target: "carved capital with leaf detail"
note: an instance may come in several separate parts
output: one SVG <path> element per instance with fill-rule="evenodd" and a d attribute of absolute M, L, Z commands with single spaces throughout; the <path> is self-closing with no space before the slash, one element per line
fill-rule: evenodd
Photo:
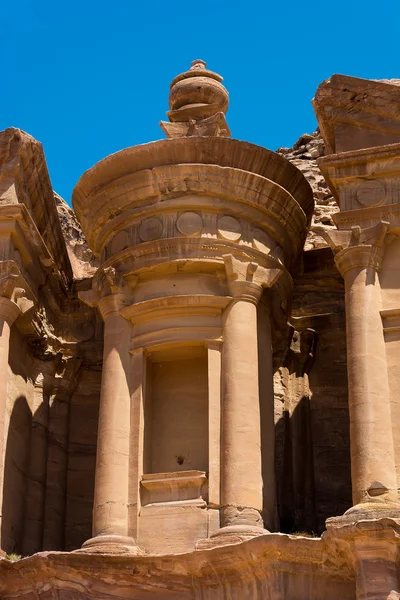
<path fill-rule="evenodd" d="M 330 231 L 323 228 L 318 228 L 318 232 L 327 242 L 333 251 L 336 265 L 342 276 L 351 269 L 359 267 L 365 268 L 370 267 L 377 271 L 381 270 L 380 269 L 384 251 L 385 241 L 389 241 L 387 237 L 390 226 L 388 222 L 382 221 L 376 225 L 363 229 L 358 226 L 353 227 L 349 230 L 336 230 Z"/>
<path fill-rule="evenodd" d="M 260 299 L 263 289 L 267 287 L 272 287 L 282 274 L 282 269 L 276 268 L 267 268 L 259 266 L 257 263 L 243 261 L 230 254 L 223 256 L 228 284 L 230 293 L 233 297 L 252 302 L 257 304 Z"/>
<path fill-rule="evenodd" d="M 117 313 L 123 308 L 132 303 L 132 289 L 127 286 L 122 275 L 116 271 L 115 267 L 107 267 L 97 274 L 93 281 L 93 285 L 91 290 L 83 291 L 79 292 L 79 298 L 89 306 L 98 308 L 104 321 L 110 314 Z"/>

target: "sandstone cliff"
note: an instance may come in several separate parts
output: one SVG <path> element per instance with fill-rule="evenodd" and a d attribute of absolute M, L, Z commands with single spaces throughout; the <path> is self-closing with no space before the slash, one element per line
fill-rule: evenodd
<path fill-rule="evenodd" d="M 315 232 L 315 227 L 333 227 L 332 214 L 338 212 L 339 208 L 324 179 L 317 164 L 317 159 L 325 155 L 325 145 L 320 133 L 318 130 L 311 134 L 303 134 L 297 141 L 292 148 L 281 147 L 276 151 L 284 156 L 301 171 L 311 186 L 314 194 L 315 208 L 310 231 L 307 238 L 305 246 L 305 251 L 314 248 L 326 247 L 326 243 L 324 239 Z"/>

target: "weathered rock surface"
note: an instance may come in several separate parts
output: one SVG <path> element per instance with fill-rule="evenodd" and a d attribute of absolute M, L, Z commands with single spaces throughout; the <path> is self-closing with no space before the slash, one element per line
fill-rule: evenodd
<path fill-rule="evenodd" d="M 325 141 L 327 149 L 327 154 L 338 153 L 398 143 L 400 138 L 400 120 L 399 116 L 400 92 L 398 80 L 368 80 L 335 73 L 332 77 L 322 82 L 317 88 L 313 104 L 319 127 Z"/>
<path fill-rule="evenodd" d="M 287 148 L 281 147 L 276 152 L 284 156 L 301 171 L 311 186 L 313 192 L 315 204 L 311 227 L 305 243 L 305 250 L 323 247 L 327 245 L 325 240 L 315 231 L 316 227 L 323 227 L 328 228 L 335 227 L 331 216 L 340 210 L 317 164 L 317 159 L 325 155 L 325 144 L 319 131 L 318 130 L 311 134 L 303 134 L 297 141 L 292 148 Z"/>
<path fill-rule="evenodd" d="M 72 208 L 70 208 L 63 198 L 54 192 L 54 195 L 62 231 L 73 271 L 74 279 L 81 279 L 92 276 L 98 266 L 98 260 L 89 248 L 81 227 Z"/>
<path fill-rule="evenodd" d="M 188 554 L 157 556 L 120 556 L 74 553 L 41 553 L 18 562 L 0 561 L 0 595 L 3 600 L 19 599 L 28 600 L 85 600 L 89 598 L 101 600 L 154 600 L 158 599 L 183 600 L 235 600 L 283 597 L 279 594 L 285 589 L 285 597 L 294 600 L 309 598 L 335 600 L 339 597 L 343 600 L 354 600 L 354 569 L 344 561 L 346 557 L 341 553 L 327 552 L 328 546 L 323 539 L 310 539 L 279 534 L 267 534 L 244 543 L 211 550 L 198 551 Z"/>

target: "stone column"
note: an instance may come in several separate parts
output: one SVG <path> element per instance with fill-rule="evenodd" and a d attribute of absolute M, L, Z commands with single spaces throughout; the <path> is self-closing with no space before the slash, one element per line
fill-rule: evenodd
<path fill-rule="evenodd" d="M 132 357 L 130 353 L 133 332 L 131 323 L 121 316 L 120 310 L 132 301 L 131 293 L 125 286 L 122 276 L 112 266 L 97 271 L 92 290 L 79 293 L 80 299 L 91 306 L 98 308 L 104 321 L 104 343 L 96 460 L 95 486 L 93 516 L 93 537 L 85 542 L 82 547 L 85 551 L 96 552 L 137 553 L 136 541 L 130 536 L 129 513 L 129 489 L 132 375 Z"/>
<path fill-rule="evenodd" d="M 222 526 L 241 525 L 256 527 L 264 527 L 260 513 L 262 509 L 262 491 L 260 414 L 258 370 L 257 325 L 257 295 L 237 295 L 225 311 L 224 318 L 222 362 L 222 449 L 221 472 L 221 503 L 222 507 L 221 522 Z"/>
<path fill-rule="evenodd" d="M 214 508 L 219 508 L 220 504 L 221 461 L 221 354 L 222 340 L 207 340 L 208 368 L 208 418 L 209 440 L 209 460 L 208 489 L 208 506 Z"/>
<path fill-rule="evenodd" d="M 345 290 L 350 431 L 352 487 L 354 508 L 347 512 L 361 511 L 386 508 L 398 510 L 397 486 L 390 406 L 389 388 L 384 333 L 380 314 L 381 304 L 381 295 L 378 275 L 384 250 L 384 240 L 389 224 L 381 223 L 373 227 L 363 230 L 356 226 L 350 231 L 331 232 L 328 240 L 334 251 L 336 264 L 345 281 Z"/>
<path fill-rule="evenodd" d="M 257 323 L 257 304 L 261 296 L 263 287 L 270 287 L 282 273 L 277 269 L 263 270 L 257 264 L 242 262 L 230 255 L 224 257 L 230 292 L 233 298 L 223 314 L 221 440 L 222 445 L 221 460 L 221 529 L 215 536 L 226 535 L 244 537 L 250 537 L 264 532 L 261 514 L 263 506 L 263 486 L 261 449 L 259 378 Z M 270 469 L 274 469 L 274 459 L 272 453 Z"/>
<path fill-rule="evenodd" d="M 93 518 L 93 537 L 83 544 L 83 548 L 90 548 L 94 546 L 109 547 L 111 551 L 131 551 L 135 546 L 135 540 L 129 536 L 129 474 L 130 442 L 131 384 L 132 359 L 129 353 L 132 335 L 132 324 L 119 314 L 122 294 L 116 293 L 101 298 L 98 305 L 104 321 L 104 343 L 101 390 L 98 431 Z"/>
<path fill-rule="evenodd" d="M 3 494 L 4 472 L 5 433 L 5 419 L 7 395 L 8 369 L 9 347 L 10 333 L 11 327 L 15 320 L 21 312 L 17 304 L 11 300 L 5 297 L 0 297 L 0 555 L 2 554 L 1 545 L 2 517 Z"/>

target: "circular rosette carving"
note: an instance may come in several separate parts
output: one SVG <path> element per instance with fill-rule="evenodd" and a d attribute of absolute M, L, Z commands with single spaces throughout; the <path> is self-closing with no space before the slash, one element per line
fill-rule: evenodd
<path fill-rule="evenodd" d="M 203 227 L 203 222 L 202 218 L 200 214 L 193 212 L 189 211 L 179 215 L 176 224 L 178 231 L 182 234 L 186 236 L 191 236 L 198 235 L 201 231 Z"/>
<path fill-rule="evenodd" d="M 386 190 L 384 182 L 376 179 L 362 181 L 358 186 L 356 194 L 358 202 L 364 206 L 370 207 L 379 205 L 385 200 L 386 194 Z"/>
<path fill-rule="evenodd" d="M 217 225 L 218 234 L 223 238 L 227 240 L 233 241 L 237 241 L 241 238 L 242 234 L 242 229 L 240 224 L 238 220 L 234 217 L 225 215 L 219 218 Z"/>
<path fill-rule="evenodd" d="M 163 225 L 162 221 L 158 218 L 154 217 L 150 217 L 142 221 L 139 228 L 139 236 L 140 240 L 144 242 L 151 241 L 158 239 L 162 236 L 163 229 Z"/>
<path fill-rule="evenodd" d="M 124 230 L 117 233 L 113 238 L 110 244 L 110 250 L 111 256 L 123 250 L 129 246 L 129 235 L 127 231 Z"/>
<path fill-rule="evenodd" d="M 253 237 L 254 245 L 257 250 L 266 254 L 270 253 L 275 244 L 271 238 L 270 238 L 266 232 L 259 228 L 255 228 L 253 231 Z"/>

